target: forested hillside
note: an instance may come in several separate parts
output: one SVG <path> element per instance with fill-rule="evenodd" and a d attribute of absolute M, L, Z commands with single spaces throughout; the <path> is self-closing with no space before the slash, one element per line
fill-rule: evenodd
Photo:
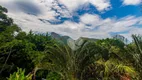
<path fill-rule="evenodd" d="M 82 38 L 75 41 L 76 40 L 67 40 L 66 43 L 62 43 L 59 39 L 56 39 L 48 34 L 49 33 L 43 34 L 35 34 L 35 33 L 31 31 L 27 33 L 21 30 L 17 25 L 12 22 L 14 21 L 5 14 L 9 11 L 7 9 L 1 6 L 0 7 L 0 80 L 42 80 L 43 78 L 46 80 L 142 80 L 142 37 L 137 35 L 132 35 L 133 40 L 131 43 L 127 44 L 121 40 L 117 39 L 118 38 L 110 39 L 111 38 L 104 39 L 100 39 L 102 40 L 96 39 Z M 70 37 L 65 36 L 65 40 L 66 39 Z M 60 38 L 61 41 L 63 39 L 61 38 Z"/>

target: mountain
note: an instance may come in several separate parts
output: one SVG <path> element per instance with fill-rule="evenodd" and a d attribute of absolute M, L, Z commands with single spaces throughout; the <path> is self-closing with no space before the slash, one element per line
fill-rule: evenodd
<path fill-rule="evenodd" d="M 62 36 L 54 32 L 50 32 L 52 33 L 50 34 L 52 38 L 53 38 L 57 40 L 66 44 L 67 44 L 68 39 L 72 39 L 68 36 Z"/>
<path fill-rule="evenodd" d="M 70 37 L 68 36 L 63 36 L 54 32 L 50 32 L 52 33 L 50 34 L 52 38 L 53 38 L 57 40 L 62 43 L 68 44 L 69 41 L 77 41 L 75 42 L 79 41 L 78 42 L 82 40 L 92 41 L 96 41 L 100 39 L 91 38 L 83 37 L 78 38 L 80 39 L 74 40 Z"/>

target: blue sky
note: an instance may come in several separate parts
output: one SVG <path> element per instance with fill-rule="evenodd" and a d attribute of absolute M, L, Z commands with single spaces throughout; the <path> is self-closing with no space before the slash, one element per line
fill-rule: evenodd
<path fill-rule="evenodd" d="M 42 32 L 40 33 L 49 32 L 54 32 L 58 33 L 62 35 L 67 35 L 74 39 L 76 39 L 80 37 L 99 38 L 105 38 L 113 36 L 111 35 L 119 34 L 124 36 L 130 40 L 132 34 L 142 34 L 142 13 L 141 0 L 0 0 L 0 5 L 4 6 L 4 7 L 8 8 L 9 12 L 8 15 L 13 18 L 15 23 L 19 25 L 22 29 L 23 30 L 27 32 L 30 30 L 32 30 L 36 32 Z"/>

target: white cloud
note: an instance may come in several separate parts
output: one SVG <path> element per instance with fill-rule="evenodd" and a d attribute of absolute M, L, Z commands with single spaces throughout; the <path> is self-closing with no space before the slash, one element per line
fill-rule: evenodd
<path fill-rule="evenodd" d="M 8 15 L 14 19 L 15 23 L 19 25 L 22 29 L 23 30 L 27 32 L 30 30 L 41 32 L 55 32 L 63 35 L 67 35 L 73 38 L 74 39 L 76 39 L 80 37 L 100 38 L 104 38 L 111 37 L 110 32 L 118 32 L 131 31 L 131 33 L 121 34 L 124 35 L 126 37 L 127 37 L 134 33 L 141 33 L 142 29 L 141 29 L 134 27 L 134 26 L 142 20 L 142 17 L 140 17 L 128 16 L 120 19 L 112 18 L 103 19 L 98 15 L 96 15 L 86 14 L 80 17 L 81 21 L 82 22 L 77 23 L 69 21 L 65 21 L 63 24 L 53 25 L 49 23 L 48 22 L 44 23 L 39 20 L 38 21 L 38 17 L 33 15 L 29 15 L 21 12 L 22 13 L 8 13 Z M 86 24 L 91 24 L 91 26 L 86 26 Z M 139 31 L 136 30 L 140 29 L 139 30 Z"/>
<path fill-rule="evenodd" d="M 142 21 L 141 21 L 137 24 L 142 25 Z"/>
<path fill-rule="evenodd" d="M 126 5 L 137 5 L 141 3 L 142 1 L 140 0 L 123 0 L 123 4 Z"/>
<path fill-rule="evenodd" d="M 107 10 L 111 7 L 110 1 L 108 0 L 58 0 L 59 3 L 65 5 L 66 8 L 67 6 L 67 9 L 71 12 L 79 8 L 79 6 L 83 5 L 82 6 L 85 4 L 90 3 L 94 5 L 97 9 L 98 11 L 102 11 Z M 48 4 L 46 5 L 51 5 L 50 2 L 55 2 L 55 0 L 39 0 L 40 2 L 43 1 L 41 2 Z"/>
<path fill-rule="evenodd" d="M 73 14 L 72 14 L 74 10 L 78 9 L 82 4 L 83 7 L 85 3 L 86 4 L 91 3 L 92 4 L 100 11 L 108 10 L 111 7 L 110 2 L 109 0 L 22 0 L 24 1 L 20 0 L 22 1 L 16 0 L 1 0 L 0 3 L 2 5 L 9 9 L 9 11 L 14 12 L 15 12 L 15 11 L 19 13 L 20 11 L 21 13 L 21 8 L 20 10 L 19 5 L 18 5 L 13 2 L 20 2 L 29 3 L 29 2 L 36 5 L 36 7 L 40 8 L 41 12 L 41 15 L 38 15 L 39 18 L 49 20 L 56 20 L 55 17 L 55 16 L 59 16 L 68 18 L 72 17 Z M 63 5 L 64 6 L 59 6 L 59 4 Z M 24 8 L 23 5 L 22 8 Z"/>
<path fill-rule="evenodd" d="M 80 17 L 82 18 L 80 18 L 83 23 L 85 24 L 89 24 L 94 25 L 99 23 L 100 19 L 101 18 L 97 15 L 94 15 L 86 14 L 82 16 Z"/>
<path fill-rule="evenodd" d="M 91 34 L 94 34 L 99 33 L 95 36 L 99 35 L 98 36 L 100 36 L 100 34 L 106 33 L 104 35 L 104 37 L 110 37 L 110 34 L 108 33 L 113 32 L 115 33 L 120 32 L 125 32 L 130 31 L 132 32 L 130 33 L 125 33 L 125 35 L 128 34 L 126 35 L 130 34 L 128 35 L 135 34 L 141 34 L 142 29 L 140 29 L 135 26 L 135 24 L 136 26 L 138 22 L 139 24 L 142 19 L 142 17 L 138 17 L 130 16 L 124 17 L 120 19 L 112 18 L 103 19 L 101 18 L 97 15 L 86 14 L 82 16 L 81 19 L 82 23 L 85 24 L 91 24 L 91 26 L 89 26 L 89 31 L 88 29 L 87 31 L 88 27 L 87 28 L 86 31 L 89 32 L 94 32 Z M 138 33 L 136 30 L 138 29 L 139 29 Z M 131 31 L 135 30 L 134 32 Z M 97 30 L 96 28 L 97 26 Z"/>
<path fill-rule="evenodd" d="M 87 3 L 90 3 L 94 5 L 97 9 L 98 10 L 100 11 L 107 10 L 111 7 L 109 0 L 59 0 L 60 2 L 64 4 L 64 5 L 68 7 L 68 9 L 73 10 L 77 9 L 78 7 Z"/>
<path fill-rule="evenodd" d="M 95 6 L 96 6 L 99 11 L 107 10 L 111 7 L 110 2 L 109 0 L 90 0 L 90 4 L 91 3 Z"/>
<path fill-rule="evenodd" d="M 126 38 L 130 41 L 134 40 L 132 38 L 132 34 L 141 35 L 142 35 L 142 28 L 137 28 L 135 25 L 129 32 L 124 34 L 119 34 L 126 37 L 124 38 Z"/>
<path fill-rule="evenodd" d="M 58 2 L 54 0 L 42 0 L 46 2 L 41 3 L 37 0 L 36 0 L 32 3 L 35 3 L 37 7 L 39 7 L 41 11 L 41 14 L 37 15 L 38 16 L 28 14 L 19 10 L 16 5 L 12 3 L 4 2 L 0 3 L 7 7 L 10 11 L 9 11 L 8 15 L 13 18 L 15 23 L 19 25 L 22 29 L 23 30 L 27 32 L 30 30 L 41 32 L 55 32 L 63 35 L 67 35 L 73 38 L 74 39 L 76 39 L 80 37 L 100 38 L 104 38 L 112 36 L 109 34 L 112 32 L 121 32 L 130 31 L 129 33 L 123 34 L 126 38 L 127 37 L 134 33 L 141 33 L 142 29 L 141 29 L 134 27 L 137 23 L 141 24 L 142 18 L 142 17 L 129 16 L 121 18 L 121 19 L 114 18 L 110 18 L 104 19 L 99 16 L 100 15 L 85 14 L 81 16 L 80 17 L 81 22 L 77 23 L 70 21 L 65 21 L 64 23 L 56 25 L 50 24 L 50 23 L 46 21 L 45 23 L 39 20 L 39 18 L 47 20 L 56 20 L 55 17 L 59 15 L 63 17 L 71 17 L 73 16 L 69 13 L 71 12 L 79 7 L 79 5 L 82 5 L 89 2 L 96 6 L 98 10 L 102 11 L 103 10 L 107 10 L 110 5 L 109 0 L 60 0 L 60 3 L 64 4 L 65 6 L 60 7 L 58 4 Z M 52 10 L 52 8 L 56 9 L 59 13 L 55 12 L 57 11 Z"/>
<path fill-rule="evenodd" d="M 68 18 L 72 16 L 68 10 L 63 6 L 59 6 L 59 2 L 56 0 L 35 0 L 36 4 L 38 4 L 41 10 L 42 10 L 42 14 L 39 16 L 38 17 L 42 18 L 40 19 L 52 20 L 56 20 L 55 17 L 55 16 L 59 16 Z"/>

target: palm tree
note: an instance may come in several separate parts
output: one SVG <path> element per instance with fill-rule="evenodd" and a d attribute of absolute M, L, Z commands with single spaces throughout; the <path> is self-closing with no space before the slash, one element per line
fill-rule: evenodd
<path fill-rule="evenodd" d="M 68 41 L 68 45 L 60 44 L 55 44 L 55 45 L 48 48 L 47 53 L 46 59 L 42 59 L 49 62 L 48 63 L 46 66 L 44 64 L 44 68 L 50 70 L 54 72 L 56 72 L 62 76 L 63 80 L 84 80 L 90 78 L 90 74 L 91 76 L 94 72 L 95 73 L 97 74 L 93 75 L 93 78 L 106 80 L 115 78 L 117 76 L 123 80 L 123 78 L 128 79 L 129 79 L 129 75 L 131 78 L 135 78 L 137 76 L 133 74 L 136 74 L 135 70 L 131 67 L 123 64 L 126 64 L 120 58 L 121 56 L 110 57 L 108 56 L 110 52 L 109 50 L 103 47 L 96 45 L 95 42 L 91 41 L 83 40 L 84 39 L 80 39 L 76 41 L 70 40 Z M 95 71 L 93 70 L 91 69 L 95 69 Z M 82 76 L 86 76 L 85 78 Z M 117 54 L 119 55 L 118 52 Z"/>
<path fill-rule="evenodd" d="M 138 36 L 136 35 L 132 35 L 133 41 L 133 43 L 128 46 L 127 47 L 128 51 L 130 55 L 131 57 L 132 55 L 131 60 L 134 66 L 139 73 L 140 77 L 141 80 L 142 78 L 142 74 L 141 76 L 142 72 L 142 38 L 139 34 Z"/>
<path fill-rule="evenodd" d="M 94 75 L 96 80 L 102 79 L 101 80 L 128 80 L 132 79 L 139 80 L 137 72 L 135 70 L 132 65 L 130 65 L 126 58 L 127 55 L 124 49 L 125 46 L 124 43 L 117 40 L 109 39 L 103 39 L 105 40 L 100 40 L 95 43 L 100 46 L 105 52 L 102 52 L 101 56 L 105 56 L 96 61 L 94 61 L 94 63 L 89 66 L 87 70 L 88 70 L 88 73 L 92 74 L 93 77 Z"/>
<path fill-rule="evenodd" d="M 48 60 L 49 58 L 50 64 L 49 66 L 48 64 L 48 69 L 54 72 L 56 72 L 61 75 L 64 80 L 82 80 L 82 75 L 85 71 L 85 70 L 88 66 L 94 62 L 94 60 L 99 58 L 101 54 L 102 49 L 94 44 L 94 42 L 90 42 L 85 40 L 80 39 L 76 41 L 70 40 L 72 41 L 67 41 L 69 42 L 68 45 L 58 44 L 53 45 L 55 46 L 50 47 L 50 50 L 47 50 L 48 54 L 47 55 Z"/>
<path fill-rule="evenodd" d="M 116 76 L 121 79 L 123 80 L 126 79 L 126 80 L 131 79 L 128 77 L 134 78 L 137 76 L 135 71 L 134 69 L 126 64 L 126 66 L 124 61 L 120 59 L 121 56 L 110 57 L 108 56 L 110 52 L 109 50 L 103 47 L 99 46 L 92 41 L 83 40 L 83 39 L 76 40 L 78 41 L 70 40 L 68 41 L 68 45 L 57 43 L 51 46 L 48 46 L 47 50 L 44 54 L 44 57 L 40 58 L 39 62 L 36 67 L 35 70 L 35 72 L 40 69 L 46 69 L 56 73 L 60 74 L 63 80 L 85 80 L 91 77 L 89 76 L 92 75 L 94 76 L 92 78 L 107 80 L 110 79 L 114 79 Z M 112 50 L 114 54 L 116 54 L 115 52 L 119 53 L 118 51 L 114 51 Z M 85 78 L 82 76 L 86 76 Z M 92 74 L 96 73 L 95 74 L 95 75 Z"/>

